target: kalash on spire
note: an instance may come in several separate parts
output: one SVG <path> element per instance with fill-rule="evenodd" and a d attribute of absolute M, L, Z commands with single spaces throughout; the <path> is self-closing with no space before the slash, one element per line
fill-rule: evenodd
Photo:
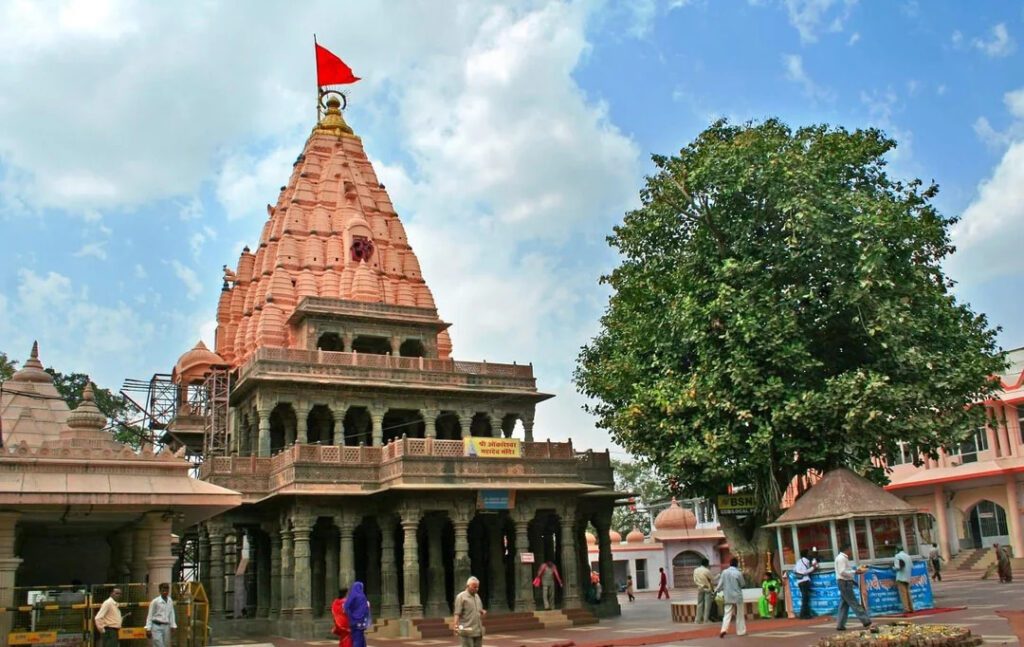
<path fill-rule="evenodd" d="M 535 405 L 552 396 L 538 391 L 531 365 L 453 361 L 447 323 L 441 320 L 403 226 L 361 143 L 343 116 L 345 97 L 318 85 L 319 118 L 265 222 L 255 252 L 244 248 L 235 270 L 226 269 L 218 308 L 215 353 L 199 344 L 180 358 L 173 372 L 176 417 L 167 425 L 166 442 L 202 455 L 200 478 L 242 493 L 244 505 L 191 530 L 181 541 L 209 542 L 210 554 L 199 570 L 210 587 L 210 613 L 219 618 L 242 618 L 236 599 L 255 604 L 241 624 L 294 637 L 318 636 L 330 629 L 331 594 L 354 581 L 364 582 L 377 618 L 400 620 L 405 635 L 413 635 L 412 618 L 450 616 L 450 599 L 471 573 L 480 577 L 492 612 L 534 609 L 533 570 L 522 555 L 537 553 L 536 563 L 561 558 L 565 608 L 580 611 L 582 574 L 590 570 L 576 547 L 589 520 L 606 533 L 616 495 L 608 453 L 577 454 L 570 442 L 533 442 Z M 254 588 L 242 597 L 225 590 L 221 573 L 236 571 L 226 545 L 240 546 L 247 536 Z M 612 581 L 610 544 L 601 543 L 602 576 Z M 613 593 L 601 602 L 612 614 L 619 608 Z M 399 600 L 399 566 L 405 587 Z M 396 532 L 404 533 L 404 544 L 395 544 Z"/>

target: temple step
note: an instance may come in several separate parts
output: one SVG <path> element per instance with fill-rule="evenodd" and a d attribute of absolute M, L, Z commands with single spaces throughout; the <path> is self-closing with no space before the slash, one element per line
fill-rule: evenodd
<path fill-rule="evenodd" d="M 577 626 L 595 624 L 599 623 L 599 619 L 590 611 L 588 609 L 580 608 L 570 609 L 562 610 L 562 613 L 572 622 L 573 626 Z"/>

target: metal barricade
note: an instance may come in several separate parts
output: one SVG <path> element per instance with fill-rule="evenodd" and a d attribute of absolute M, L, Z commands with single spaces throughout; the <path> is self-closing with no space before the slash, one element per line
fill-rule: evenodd
<path fill-rule="evenodd" d="M 79 647 L 87 638 L 88 591 L 85 587 L 77 585 L 15 587 L 13 604 L 11 608 L 4 610 L 9 617 L 9 634 L 5 636 L 7 644 L 13 645 L 26 644 L 49 644 L 64 647 Z"/>

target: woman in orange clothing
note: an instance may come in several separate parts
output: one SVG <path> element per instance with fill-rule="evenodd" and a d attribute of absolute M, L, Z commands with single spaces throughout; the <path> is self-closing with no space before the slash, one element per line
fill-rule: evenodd
<path fill-rule="evenodd" d="M 352 647 L 352 641 L 348 617 L 344 610 L 344 606 L 348 590 L 346 587 L 339 590 L 337 599 L 333 601 L 331 609 L 335 627 L 332 632 L 339 637 L 339 647 Z"/>

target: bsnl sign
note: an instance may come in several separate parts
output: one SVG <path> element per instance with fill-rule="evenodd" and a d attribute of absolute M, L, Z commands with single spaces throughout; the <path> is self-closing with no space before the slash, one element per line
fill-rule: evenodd
<path fill-rule="evenodd" d="M 753 494 L 740 493 L 740 494 L 718 495 L 716 504 L 719 515 L 734 516 L 740 516 L 752 514 L 756 511 L 756 502 Z"/>

